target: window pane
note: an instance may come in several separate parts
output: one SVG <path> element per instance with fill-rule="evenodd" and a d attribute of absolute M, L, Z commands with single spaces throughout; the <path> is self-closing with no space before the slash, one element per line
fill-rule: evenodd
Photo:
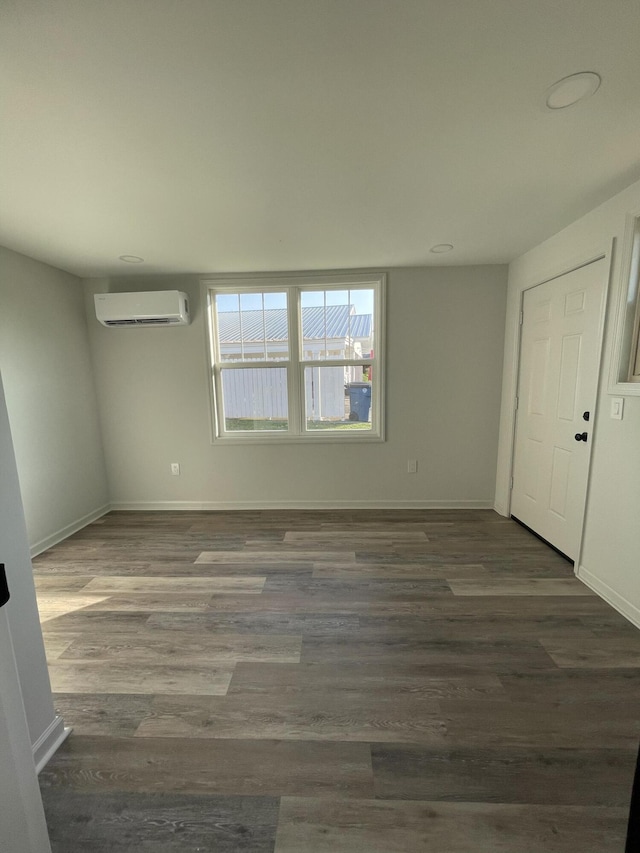
<path fill-rule="evenodd" d="M 305 405 L 307 430 L 372 430 L 371 396 L 372 386 L 369 377 L 370 368 L 361 365 L 342 367 L 320 367 L 305 367 Z"/>
<path fill-rule="evenodd" d="M 631 381 L 640 381 L 640 330 L 638 330 L 637 335 L 636 347 L 635 356 L 635 360 L 633 364 L 632 369 Z"/>
<path fill-rule="evenodd" d="M 288 430 L 287 368 L 248 368 L 229 370 L 222 368 L 221 373 L 223 400 L 224 428 L 229 432 Z"/>
<path fill-rule="evenodd" d="M 252 292 L 250 293 L 217 293 L 215 299 L 221 360 L 235 362 L 289 360 L 289 343 L 287 309 L 287 296 L 285 292 Z"/>
<path fill-rule="evenodd" d="M 373 350 L 373 333 L 374 293 L 373 289 L 331 290 L 303 291 L 301 295 L 302 327 L 302 359 L 308 360 L 351 359 L 369 357 Z"/>

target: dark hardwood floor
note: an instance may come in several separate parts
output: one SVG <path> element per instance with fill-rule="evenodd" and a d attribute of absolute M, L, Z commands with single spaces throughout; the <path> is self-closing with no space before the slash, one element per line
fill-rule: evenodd
<path fill-rule="evenodd" d="M 520 526 L 489 511 L 409 511 L 112 513 L 33 560 L 56 705 L 75 731 L 39 777 L 55 853 L 212 851 L 219 853 L 622 853 L 640 730 L 640 633 L 575 578 L 570 564 Z"/>

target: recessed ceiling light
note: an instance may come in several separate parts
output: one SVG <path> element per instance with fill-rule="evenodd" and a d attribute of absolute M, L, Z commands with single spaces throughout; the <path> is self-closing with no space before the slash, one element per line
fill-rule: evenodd
<path fill-rule="evenodd" d="M 602 81 L 600 75 L 595 72 L 588 71 L 573 74 L 562 79 L 553 84 L 546 92 L 546 106 L 552 110 L 563 109 L 572 105 L 585 98 L 592 96 L 599 88 Z"/>
<path fill-rule="evenodd" d="M 130 255 L 119 255 L 119 260 L 127 263 L 136 264 L 143 263 L 144 259 L 138 256 Z"/>
<path fill-rule="evenodd" d="M 453 244 L 447 243 L 438 244 L 433 246 L 430 250 L 430 252 L 438 254 L 442 253 L 446 253 L 452 251 L 454 247 Z"/>

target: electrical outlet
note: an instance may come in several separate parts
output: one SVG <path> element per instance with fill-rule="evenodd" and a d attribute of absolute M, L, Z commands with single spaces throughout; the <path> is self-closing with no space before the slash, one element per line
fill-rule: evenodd
<path fill-rule="evenodd" d="M 407 459 L 407 473 L 413 474 L 417 473 L 417 467 L 418 465 L 417 460 L 413 459 L 409 459 L 408 461 Z"/>
<path fill-rule="evenodd" d="M 181 475 L 180 474 L 180 464 L 176 462 L 177 463 L 171 463 L 170 470 L 171 468 L 171 474 L 175 476 Z"/>

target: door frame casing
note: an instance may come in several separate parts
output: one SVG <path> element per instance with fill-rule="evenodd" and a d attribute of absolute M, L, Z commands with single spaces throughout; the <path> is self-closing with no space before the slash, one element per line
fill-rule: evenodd
<path fill-rule="evenodd" d="M 605 278 L 601 312 L 599 317 L 597 343 L 598 350 L 597 357 L 598 368 L 596 397 L 591 425 L 591 438 L 589 449 L 589 465 L 584 510 L 574 568 L 576 575 L 581 561 L 584 533 L 584 523 L 588 508 L 591 479 L 591 464 L 596 437 L 597 405 L 603 380 L 604 334 L 608 312 L 615 243 L 615 238 L 607 247 L 573 259 L 565 264 L 533 277 L 519 288 L 517 294 L 516 312 L 512 322 L 513 342 L 511 357 L 511 374 L 512 380 L 507 399 L 509 421 L 506 433 L 508 442 L 508 463 L 504 506 L 495 510 L 510 518 L 515 451 L 516 425 L 516 402 L 519 392 L 523 305 L 525 292 L 601 260 L 605 261 Z"/>

